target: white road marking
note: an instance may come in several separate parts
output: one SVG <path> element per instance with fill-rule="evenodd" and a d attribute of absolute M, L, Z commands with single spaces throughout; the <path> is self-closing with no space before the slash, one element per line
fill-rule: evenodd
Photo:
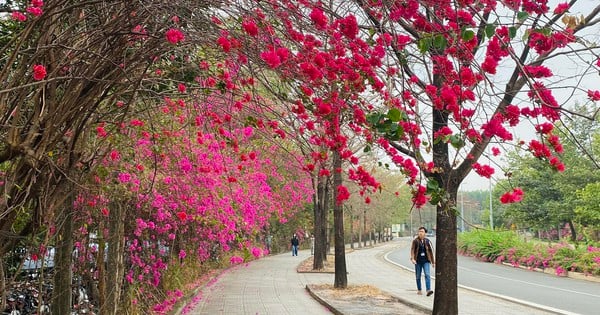
<path fill-rule="evenodd" d="M 498 278 L 511 281 L 522 283 L 535 286 L 547 288 L 554 290 L 558 290 L 566 292 L 584 295 L 600 298 L 600 295 L 597 295 L 579 291 L 564 289 L 552 286 L 549 286 L 531 282 L 500 276 L 483 272 L 459 266 L 458 269 L 462 269 L 471 272 L 489 276 Z"/>

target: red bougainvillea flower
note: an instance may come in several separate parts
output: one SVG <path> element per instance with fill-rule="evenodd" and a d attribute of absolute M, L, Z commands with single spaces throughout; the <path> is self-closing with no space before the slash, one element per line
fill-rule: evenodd
<path fill-rule="evenodd" d="M 338 205 L 343 203 L 344 201 L 349 199 L 350 195 L 349 191 L 348 190 L 345 186 L 341 185 L 337 187 L 337 189 L 338 193 L 336 202 L 337 202 Z"/>
<path fill-rule="evenodd" d="M 492 153 L 495 157 L 496 156 L 500 155 L 501 152 L 500 151 L 497 147 L 492 147 Z"/>
<path fill-rule="evenodd" d="M 314 8 L 310 13 L 310 17 L 317 29 L 322 30 L 326 29 L 327 25 L 327 18 L 322 10 L 318 8 Z"/>
<path fill-rule="evenodd" d="M 594 90 L 596 91 L 591 90 L 588 90 L 588 96 L 590 100 L 595 101 L 600 101 L 600 90 Z"/>
<path fill-rule="evenodd" d="M 34 65 L 33 68 L 33 78 L 38 81 L 43 80 L 46 76 L 47 75 L 46 68 L 42 65 Z"/>
<path fill-rule="evenodd" d="M 255 22 L 251 20 L 246 20 L 242 22 L 242 26 L 245 32 L 251 36 L 257 36 L 258 34 L 258 28 Z"/>
<path fill-rule="evenodd" d="M 514 188 L 512 192 L 508 192 L 502 195 L 500 199 L 500 200 L 503 204 L 512 203 L 518 202 L 522 200 L 524 194 L 522 190 L 523 189 L 516 187 L 518 188 Z"/>
<path fill-rule="evenodd" d="M 558 6 L 554 9 L 553 13 L 557 15 L 566 12 L 569 8 L 569 4 L 565 2 L 566 3 L 561 3 L 557 5 Z"/>
<path fill-rule="evenodd" d="M 473 168 L 477 173 L 478 174 L 483 177 L 489 178 L 494 174 L 495 170 L 491 166 L 487 165 L 482 165 L 476 162 L 477 163 L 473 163 Z"/>
<path fill-rule="evenodd" d="M 179 83 L 178 86 L 178 91 L 182 93 L 185 93 L 186 92 L 186 88 L 185 84 L 181 83 Z"/>
<path fill-rule="evenodd" d="M 31 2 L 31 6 L 34 7 L 42 7 L 44 4 L 43 0 L 32 0 Z"/>
<path fill-rule="evenodd" d="M 187 213 L 183 211 L 181 211 L 177 213 L 177 217 L 182 221 L 186 221 L 187 217 Z"/>
<path fill-rule="evenodd" d="M 37 17 L 41 16 L 43 14 L 43 10 L 41 8 L 37 7 L 29 7 L 25 10 L 29 13 Z"/>
<path fill-rule="evenodd" d="M 180 30 L 172 28 L 173 29 L 169 29 L 165 34 L 165 36 L 168 42 L 172 44 L 176 44 L 184 40 L 185 36 L 184 35 Z"/>
<path fill-rule="evenodd" d="M 26 21 L 27 17 L 22 13 L 17 11 L 14 11 L 13 13 L 12 11 L 11 18 L 14 20 L 22 22 Z"/>

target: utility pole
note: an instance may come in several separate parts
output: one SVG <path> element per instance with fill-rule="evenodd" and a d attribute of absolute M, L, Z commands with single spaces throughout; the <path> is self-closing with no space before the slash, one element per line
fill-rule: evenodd
<path fill-rule="evenodd" d="M 464 207 L 464 192 L 461 192 L 461 232 L 464 232 L 465 230 L 465 224 Z"/>

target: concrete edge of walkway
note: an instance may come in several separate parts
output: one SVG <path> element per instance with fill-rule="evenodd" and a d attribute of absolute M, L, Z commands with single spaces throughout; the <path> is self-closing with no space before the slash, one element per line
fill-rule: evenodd
<path fill-rule="evenodd" d="M 533 308 L 552 313 L 557 314 L 574 315 L 578 315 L 575 313 L 559 309 L 530 302 L 524 300 L 518 299 L 504 295 L 498 294 L 491 292 L 459 284 L 458 287 L 463 289 L 482 294 L 501 299 Z M 393 261 L 388 257 L 391 251 L 390 251 L 383 255 L 385 261 L 398 267 L 409 272 L 414 273 L 414 270 Z M 433 276 L 430 278 L 435 279 L 435 277 Z"/>
<path fill-rule="evenodd" d="M 345 315 L 337 309 L 323 298 L 313 291 L 310 287 L 311 286 L 307 284 L 305 287 L 306 291 L 308 292 L 311 297 L 324 306 L 332 312 L 333 314 L 338 315 Z"/>
<path fill-rule="evenodd" d="M 345 313 L 336 308 L 329 302 L 328 302 L 326 298 L 322 297 L 315 292 L 311 289 L 310 285 L 307 284 L 305 288 L 312 297 L 321 304 L 331 311 L 334 315 L 345 315 Z M 412 302 L 383 290 L 380 290 L 396 299 L 401 303 L 406 305 L 414 309 L 428 313 L 432 312 L 432 309 L 423 306 Z"/>

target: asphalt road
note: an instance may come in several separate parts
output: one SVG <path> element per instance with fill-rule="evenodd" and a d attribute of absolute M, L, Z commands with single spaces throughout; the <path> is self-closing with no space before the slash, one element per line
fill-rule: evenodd
<path fill-rule="evenodd" d="M 458 281 L 459 285 L 490 293 L 494 295 L 529 303 L 566 314 L 600 314 L 600 283 L 551 275 L 498 264 L 481 262 L 472 258 L 458 255 Z M 409 246 L 402 246 L 386 255 L 387 259 L 395 263 L 413 270 L 413 266 L 409 260 Z M 403 243 L 407 243 L 409 239 L 405 238 Z M 436 238 L 430 238 L 434 243 Z"/>

